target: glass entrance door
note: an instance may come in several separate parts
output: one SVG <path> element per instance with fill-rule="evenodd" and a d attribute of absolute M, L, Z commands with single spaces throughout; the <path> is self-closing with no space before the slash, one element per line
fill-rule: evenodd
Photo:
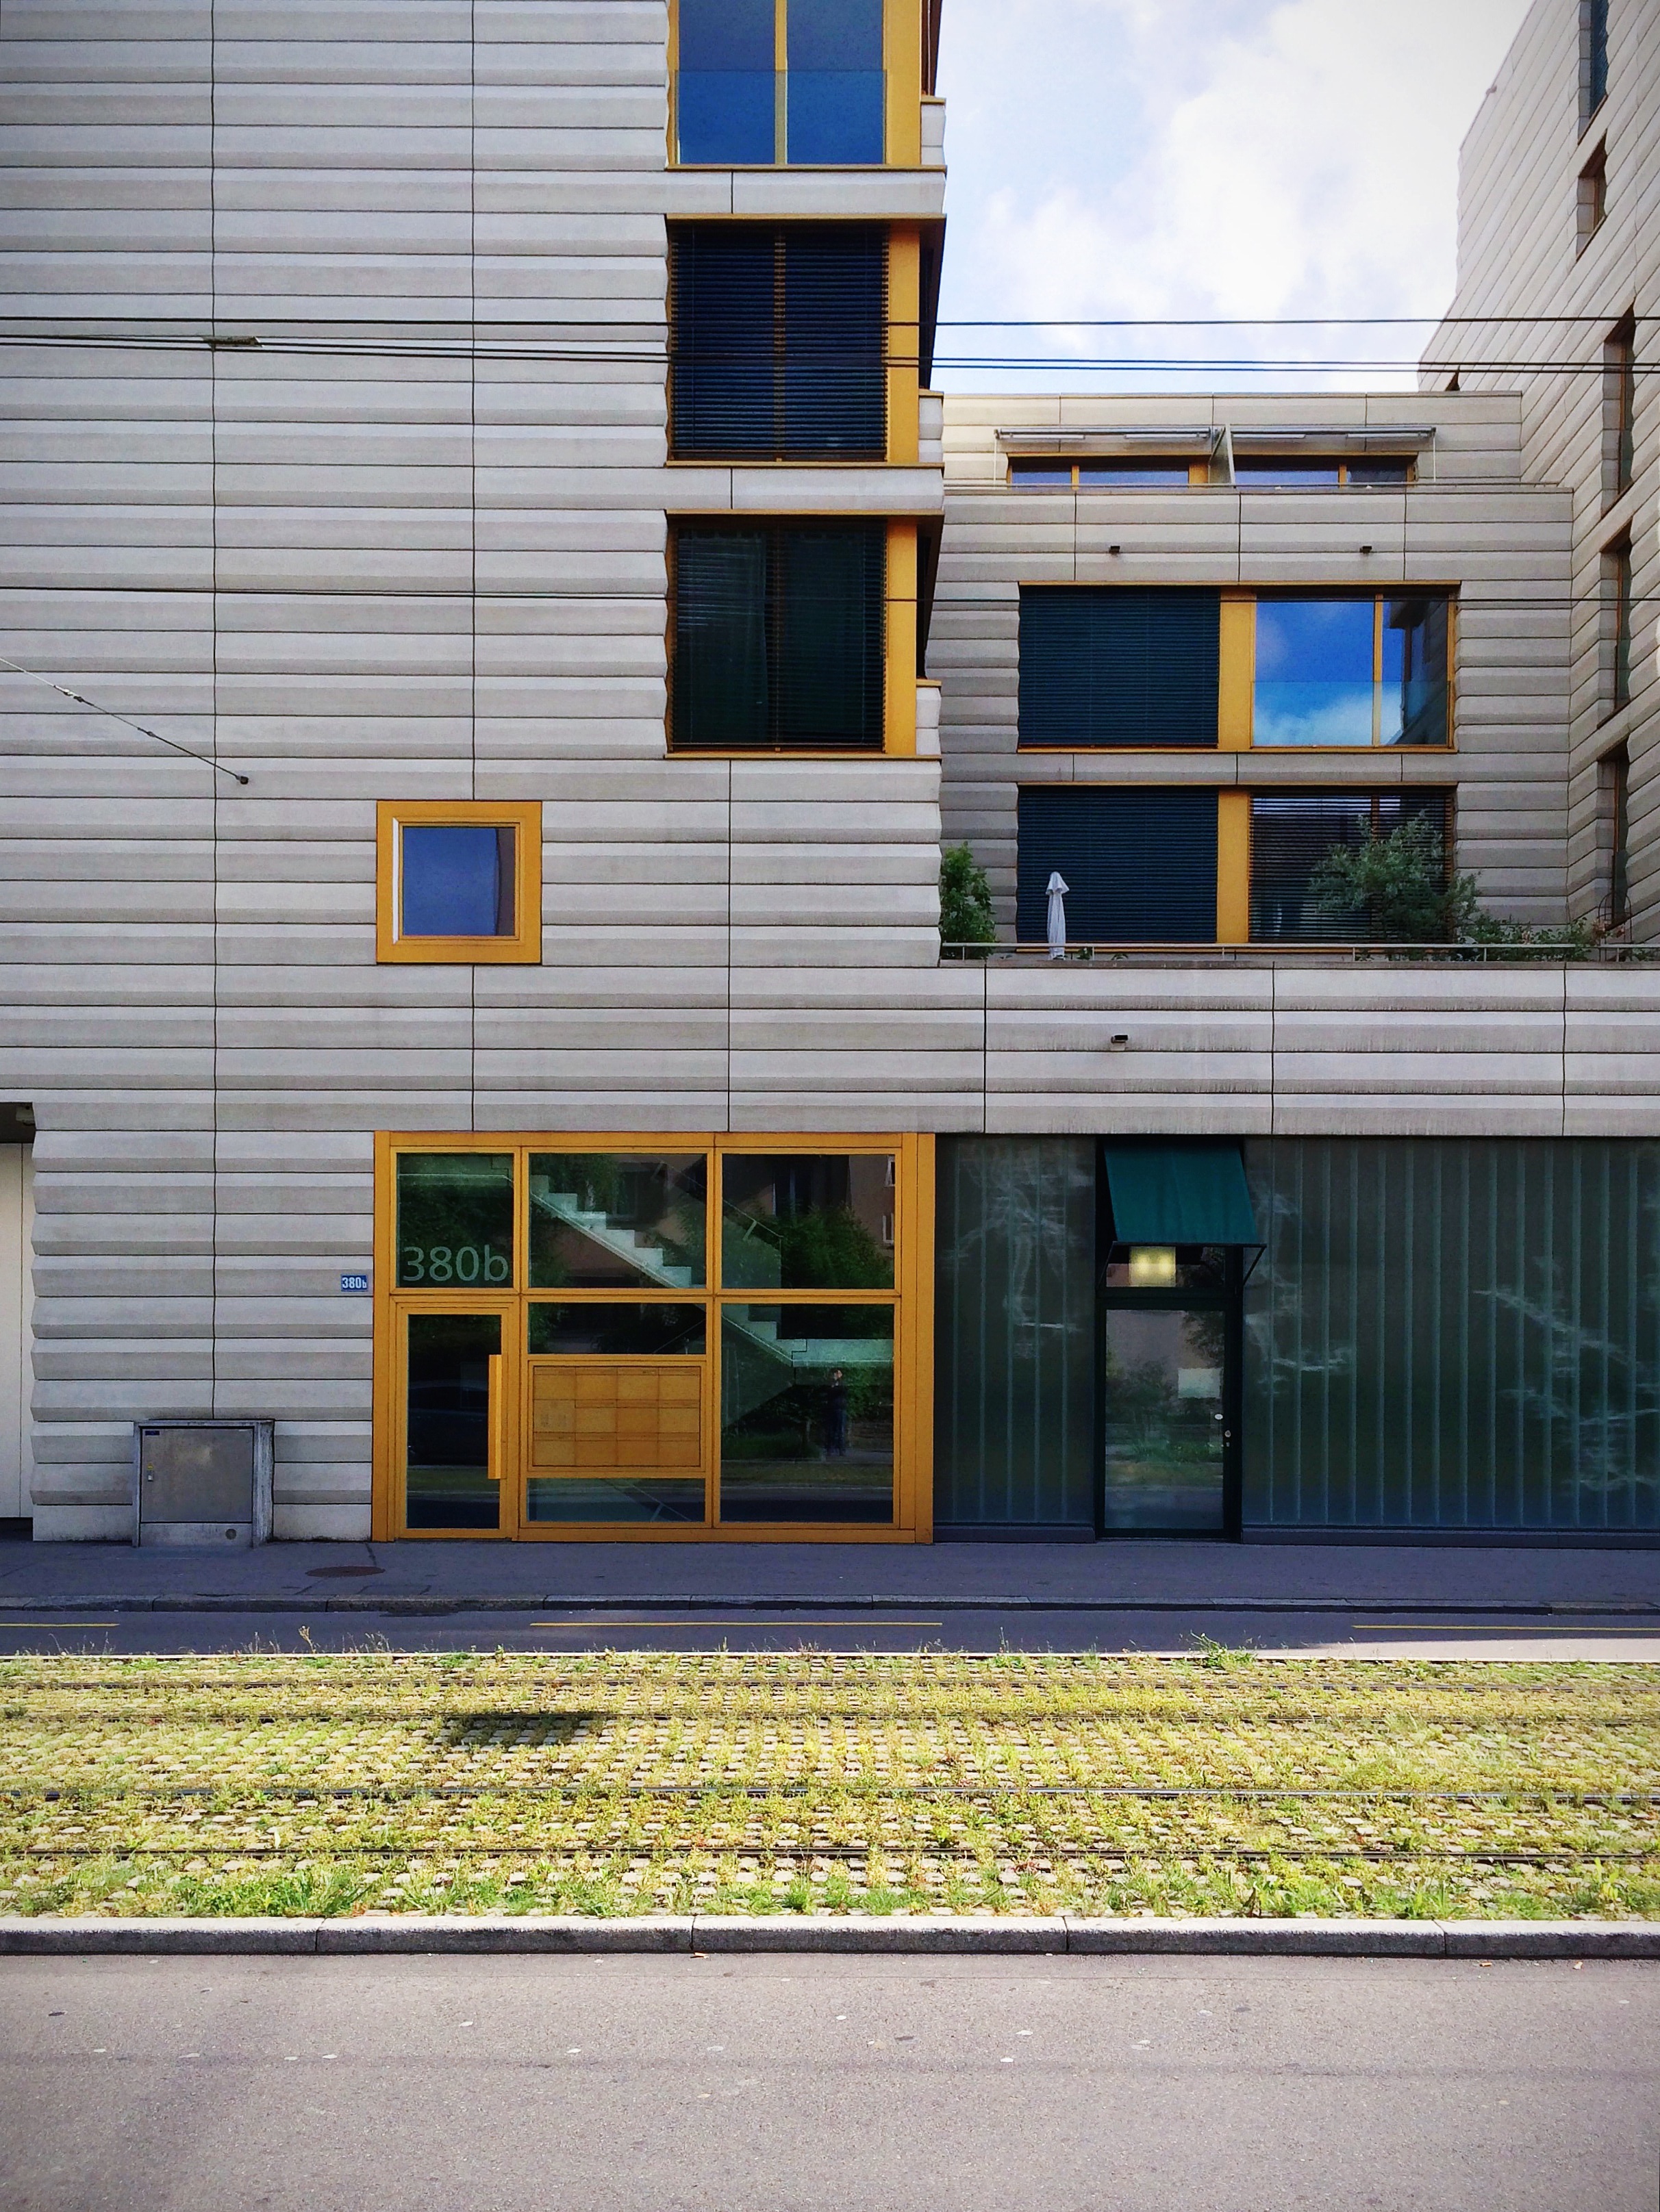
<path fill-rule="evenodd" d="M 1228 1312 L 1225 1304 L 1110 1306 L 1104 1313 L 1104 1528 L 1111 1533 L 1229 1534 L 1231 1443 Z"/>
<path fill-rule="evenodd" d="M 409 1532 L 496 1533 L 500 1526 L 506 1395 L 502 1381 L 503 1316 L 500 1311 L 415 1310 L 400 1316 L 404 1334 L 399 1455 L 404 1528 Z"/>

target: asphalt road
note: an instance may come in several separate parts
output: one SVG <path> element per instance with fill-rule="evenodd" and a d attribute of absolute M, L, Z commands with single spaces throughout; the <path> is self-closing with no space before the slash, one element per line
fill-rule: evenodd
<path fill-rule="evenodd" d="M 1207 1638 L 1227 1644 L 1316 1656 L 1660 1660 L 1660 1617 L 1577 1622 L 1558 1616 L 1415 1617 L 1410 1606 L 1383 1606 L 1350 1613 L 1193 1609 L 931 1610 L 925 1601 L 880 1611 L 819 1605 L 794 1609 L 489 1610 L 421 1616 L 317 1611 L 62 1613 L 53 1619 L 0 1610 L 0 1653 L 63 1650 L 168 1653 L 244 1650 L 258 1644 L 280 1650 L 511 1650 L 572 1652 L 623 1648 L 654 1650 L 794 1650 L 806 1645 L 833 1651 L 905 1651 L 930 1647 L 966 1652 L 1087 1650 L 1190 1654 Z"/>
<path fill-rule="evenodd" d="M 1660 2192 L 1660 1966 L 1614 1964 L 1048 1959 L 722 1959 L 67 1960 L 0 1961 L 0 2199 L 4 2212 L 1654 2212 Z"/>

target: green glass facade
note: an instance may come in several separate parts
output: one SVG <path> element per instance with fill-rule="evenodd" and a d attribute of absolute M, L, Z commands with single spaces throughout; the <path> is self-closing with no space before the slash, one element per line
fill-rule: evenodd
<path fill-rule="evenodd" d="M 1096 1144 L 1090 1139 L 1006 1138 L 939 1139 L 937 1202 L 935 1530 L 1093 1534 L 1095 1523 L 1095 1291 Z"/>
<path fill-rule="evenodd" d="M 1243 1346 L 1237 1402 L 1243 1534 L 1645 1539 L 1660 1530 L 1660 1144 L 1642 1139 L 1250 1139 L 1243 1147 L 1253 1208 L 1267 1247 L 1243 1291 Z M 1098 1217 L 1098 1146 L 1091 1139 L 941 1139 L 938 1197 L 936 1525 L 943 1534 L 1091 1534 L 1101 1525 L 1103 1437 L 1111 1432 Z"/>
<path fill-rule="evenodd" d="M 1653 1531 L 1660 1523 L 1660 1145 L 1643 1140 L 1282 1139 L 1246 1144 L 1247 1174 L 1268 1250 L 1247 1291 L 1243 1426 L 1245 1525 L 1286 1530 L 1588 1533 Z"/>

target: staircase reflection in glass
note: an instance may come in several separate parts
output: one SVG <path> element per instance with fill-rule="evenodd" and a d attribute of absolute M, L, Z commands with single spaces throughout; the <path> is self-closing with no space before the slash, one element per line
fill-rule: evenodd
<path fill-rule="evenodd" d="M 722 1314 L 721 1516 L 722 1522 L 891 1524 L 894 1518 L 894 1315 L 891 1305 L 733 1305 Z"/>
<path fill-rule="evenodd" d="M 704 1285 L 707 1171 L 703 1155 L 586 1154 L 536 1153 L 530 1156 L 530 1285 L 536 1289 L 696 1289 Z"/>

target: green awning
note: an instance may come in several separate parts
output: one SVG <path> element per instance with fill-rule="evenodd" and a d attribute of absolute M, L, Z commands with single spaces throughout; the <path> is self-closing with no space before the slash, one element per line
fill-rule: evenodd
<path fill-rule="evenodd" d="M 1236 1143 L 1196 1141 L 1151 1143 L 1108 1142 L 1104 1148 L 1116 1241 L 1127 1245 L 1258 1246 L 1262 1242 L 1249 1195 L 1240 1148 Z"/>

